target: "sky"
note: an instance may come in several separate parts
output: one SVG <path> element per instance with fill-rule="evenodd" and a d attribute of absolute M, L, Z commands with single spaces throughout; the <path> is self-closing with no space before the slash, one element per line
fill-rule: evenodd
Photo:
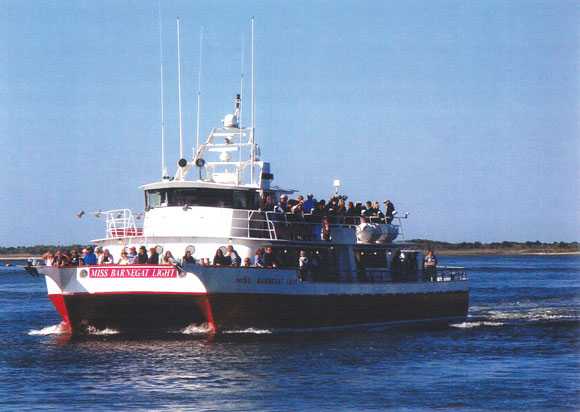
<path fill-rule="evenodd" d="M 270 162 L 275 184 L 327 199 L 334 191 L 333 180 L 341 180 L 340 192 L 355 201 L 391 199 L 399 213 L 410 213 L 403 227 L 405 237 L 455 242 L 541 241 L 550 243 L 580 241 L 580 1 L 310 1 L 128 1 L 0 0 L 0 197 L 0 246 L 86 243 L 105 234 L 105 221 L 91 217 L 76 218 L 77 212 L 125 208 L 143 212 L 143 193 L 138 187 L 161 179 L 161 61 L 164 69 L 165 158 L 170 174 L 175 174 L 179 145 L 176 19 L 180 19 L 184 152 L 189 160 L 196 141 L 198 88 L 201 93 L 199 126 L 202 141 L 232 108 L 244 76 L 245 114 L 249 113 L 251 17 L 255 17 L 255 129 L 263 160 Z M 201 42 L 202 75 L 199 83 Z"/>

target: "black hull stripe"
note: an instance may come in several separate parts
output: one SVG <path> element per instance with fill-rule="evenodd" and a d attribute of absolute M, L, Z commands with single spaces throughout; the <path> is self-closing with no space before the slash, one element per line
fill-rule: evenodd
<path fill-rule="evenodd" d="M 447 319 L 461 319 L 467 317 L 468 305 L 468 291 L 435 293 L 380 295 L 336 295 L 324 296 L 261 294 L 233 294 L 110 293 L 62 295 L 73 333 L 81 333 L 92 327 L 102 331 L 107 328 L 125 332 L 159 331 L 164 332 L 181 330 L 193 324 L 208 322 L 218 331 L 233 330 L 242 330 L 250 328 L 282 330 L 299 330 L 418 321 L 441 321 Z"/>

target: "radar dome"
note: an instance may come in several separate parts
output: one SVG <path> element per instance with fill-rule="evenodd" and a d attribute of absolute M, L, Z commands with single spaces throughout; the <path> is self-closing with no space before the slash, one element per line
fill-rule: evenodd
<path fill-rule="evenodd" d="M 232 114 L 229 114 L 225 116 L 225 117 L 222 121 L 224 125 L 224 127 L 229 128 L 238 128 L 238 124 L 237 121 L 236 116 Z"/>

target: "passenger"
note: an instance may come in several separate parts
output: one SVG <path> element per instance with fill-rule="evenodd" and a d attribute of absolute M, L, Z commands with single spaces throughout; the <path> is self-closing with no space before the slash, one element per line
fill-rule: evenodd
<path fill-rule="evenodd" d="M 312 214 L 321 215 L 323 215 L 326 207 L 326 203 L 324 199 L 321 199 L 319 202 L 315 203 L 314 209 L 312 210 Z"/>
<path fill-rule="evenodd" d="M 274 202 L 272 201 L 272 197 L 268 195 L 263 201 L 263 205 L 262 210 L 266 212 L 270 212 L 274 211 L 275 206 L 276 206 Z"/>
<path fill-rule="evenodd" d="M 346 212 L 345 211 L 346 216 L 357 216 L 356 210 L 355 206 L 353 202 L 348 202 Z"/>
<path fill-rule="evenodd" d="M 345 204 L 344 200 L 339 200 L 338 203 L 338 207 L 336 213 L 343 216 L 346 215 L 347 210 Z"/>
<path fill-rule="evenodd" d="M 159 256 L 156 249 L 156 248 L 151 247 L 153 248 L 149 248 L 149 253 L 150 253 L 149 257 L 147 261 L 147 264 L 151 265 L 155 265 L 159 264 L 160 257 Z"/>
<path fill-rule="evenodd" d="M 228 245 L 227 248 L 227 252 L 226 257 L 229 258 L 230 262 L 230 266 L 235 267 L 239 267 L 241 263 L 241 262 L 240 258 L 238 254 L 234 249 L 232 245 Z"/>
<path fill-rule="evenodd" d="M 114 264 L 114 259 L 112 255 L 110 254 L 109 249 L 105 249 L 101 256 L 100 257 L 99 264 Z"/>
<path fill-rule="evenodd" d="M 49 252 L 45 252 L 42 258 L 44 265 L 49 266 L 53 265 L 52 264 L 52 259 L 50 257 Z"/>
<path fill-rule="evenodd" d="M 367 200 L 366 205 L 367 206 L 363 206 L 362 209 L 361 216 L 369 218 L 372 217 L 373 212 L 372 207 L 372 202 Z"/>
<path fill-rule="evenodd" d="M 134 261 L 135 263 L 133 264 L 143 265 L 147 264 L 149 258 L 147 254 L 147 250 L 146 250 L 145 246 L 140 246 L 137 257 L 136 257 Z"/>
<path fill-rule="evenodd" d="M 81 263 L 81 259 L 78 254 L 78 252 L 75 248 L 71 251 L 71 255 L 69 263 L 70 266 L 79 266 Z"/>
<path fill-rule="evenodd" d="M 127 254 L 124 249 L 120 254 L 120 257 L 117 263 L 119 265 L 130 265 L 131 263 L 131 262 Z"/>
<path fill-rule="evenodd" d="M 64 256 L 60 250 L 59 249 L 56 253 L 56 254 L 53 259 L 52 266 L 62 267 L 68 265 L 68 261 L 65 256 Z"/>
<path fill-rule="evenodd" d="M 287 196 L 286 194 L 282 194 L 280 197 L 280 199 L 276 206 L 274 211 L 278 213 L 285 213 L 288 211 Z"/>
<path fill-rule="evenodd" d="M 63 253 L 63 257 L 67 260 L 66 261 L 65 265 L 70 266 L 71 256 L 69 252 L 68 251 L 64 251 Z"/>
<path fill-rule="evenodd" d="M 245 257 L 243 261 L 243 265 L 241 266 L 246 267 L 251 267 L 251 262 L 249 257 Z"/>
<path fill-rule="evenodd" d="M 384 221 L 385 216 L 380 209 L 380 206 L 378 202 L 374 202 L 373 207 L 373 216 L 374 218 L 378 218 L 379 222 L 383 223 Z"/>
<path fill-rule="evenodd" d="M 213 265 L 216 266 L 224 266 L 229 265 L 227 260 L 222 251 L 221 248 L 218 248 L 214 256 L 213 261 Z"/>
<path fill-rule="evenodd" d="M 298 214 L 299 213 L 303 213 L 303 209 L 304 201 L 302 194 L 297 197 L 297 200 L 291 209 L 292 213 Z"/>
<path fill-rule="evenodd" d="M 395 209 L 394 205 L 389 201 L 391 200 L 386 200 L 383 202 L 386 206 L 386 211 L 385 216 L 386 214 L 386 223 L 389 224 L 392 222 L 395 210 Z"/>
<path fill-rule="evenodd" d="M 259 248 L 255 250 L 254 255 L 254 261 L 253 266 L 256 267 L 264 267 L 264 264 L 261 255 L 261 249 Z"/>
<path fill-rule="evenodd" d="M 95 254 L 97 259 L 98 264 L 101 264 L 102 258 L 103 253 L 102 248 L 97 246 L 94 251 Z"/>
<path fill-rule="evenodd" d="M 269 268 L 276 267 L 276 263 L 272 252 L 272 248 L 269 246 L 267 247 L 266 248 L 265 253 L 263 257 L 263 262 L 264 266 Z"/>
<path fill-rule="evenodd" d="M 310 260 L 307 255 L 306 251 L 300 251 L 299 265 L 300 281 L 306 281 L 308 277 L 311 266 Z"/>
<path fill-rule="evenodd" d="M 84 259 L 88 252 L 87 253 L 87 248 L 83 248 L 82 251 L 80 258 L 80 265 L 84 265 Z"/>
<path fill-rule="evenodd" d="M 329 200 L 324 209 L 326 214 L 331 215 L 336 215 L 338 211 L 338 199 L 336 196 L 332 196 Z"/>
<path fill-rule="evenodd" d="M 308 194 L 307 196 L 307 200 L 303 202 L 302 209 L 304 213 L 312 213 L 312 211 L 315 205 L 315 201 L 312 194 Z"/>
<path fill-rule="evenodd" d="M 127 252 L 127 257 L 130 262 L 130 264 L 135 264 L 136 262 L 137 255 L 136 248 L 134 247 L 130 247 L 128 254 Z"/>
<path fill-rule="evenodd" d="M 186 250 L 185 254 L 182 259 L 183 263 L 185 264 L 185 263 L 194 265 L 196 263 L 195 258 L 191 255 L 191 251 L 187 250 Z"/>
<path fill-rule="evenodd" d="M 84 265 L 97 265 L 98 263 L 96 254 L 92 251 L 94 250 L 90 246 L 86 248 L 86 254 L 84 257 Z"/>
<path fill-rule="evenodd" d="M 428 254 L 424 259 L 424 263 L 425 267 L 430 268 L 434 268 L 436 267 L 438 262 L 437 259 L 432 250 L 430 250 L 429 249 Z"/>
<path fill-rule="evenodd" d="M 170 251 L 166 251 L 166 252 L 163 257 L 162 262 L 163 265 L 169 265 L 174 263 L 175 261 L 175 260 Z"/>

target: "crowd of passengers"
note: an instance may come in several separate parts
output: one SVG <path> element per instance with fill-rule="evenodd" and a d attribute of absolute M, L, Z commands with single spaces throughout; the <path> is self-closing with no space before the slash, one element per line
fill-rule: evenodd
<path fill-rule="evenodd" d="M 148 265 L 171 264 L 175 262 L 175 259 L 170 251 L 166 251 L 161 257 L 155 248 L 149 248 L 149 254 L 145 246 L 141 246 L 138 250 L 134 247 L 129 248 L 129 251 L 122 251 L 119 258 L 116 260 L 108 249 L 103 249 L 100 247 L 93 248 L 89 246 L 83 249 L 81 254 L 75 249 L 67 251 L 48 252 L 44 254 L 42 259 L 45 265 L 58 267 L 71 266 L 105 265 L 109 264 L 126 265 Z M 195 260 L 191 255 L 191 251 L 187 251 L 181 261 L 195 264 Z"/>
<path fill-rule="evenodd" d="M 346 203 L 348 197 L 336 195 L 331 197 L 327 202 L 323 199 L 316 201 L 312 194 L 308 194 L 305 201 L 302 195 L 298 195 L 296 199 L 288 199 L 287 194 L 282 194 L 277 202 L 270 196 L 265 196 L 262 200 L 262 210 L 267 212 L 301 214 L 306 214 L 330 216 L 336 216 L 341 217 L 344 222 L 349 218 L 366 218 L 384 223 L 391 223 L 396 209 L 391 201 L 386 199 L 383 203 L 387 209 L 384 214 L 380 209 L 379 202 L 375 202 L 367 201 L 363 206 L 363 202 L 355 202 L 350 201 Z"/>
<path fill-rule="evenodd" d="M 43 255 L 43 261 L 46 266 L 64 267 L 114 264 L 121 265 L 167 265 L 179 263 L 184 264 L 196 264 L 196 260 L 188 249 L 181 260 L 176 260 L 170 251 L 166 251 L 162 257 L 157 253 L 156 248 L 149 248 L 149 254 L 145 246 L 141 246 L 138 250 L 134 247 L 129 248 L 129 252 L 123 250 L 120 257 L 116 261 L 108 249 L 103 249 L 99 246 L 94 249 L 90 246 L 83 250 L 80 256 L 77 250 L 66 251 L 48 252 Z M 239 267 L 275 268 L 282 265 L 280 258 L 272 251 L 272 247 L 259 248 L 254 251 L 253 259 L 246 257 L 242 259 L 232 245 L 227 245 L 225 255 L 221 248 L 217 249 L 213 259 L 205 258 L 200 259 L 200 264 L 205 265 Z M 301 251 L 297 265 L 301 268 L 312 265 L 317 267 L 317 260 L 305 251 Z"/>

